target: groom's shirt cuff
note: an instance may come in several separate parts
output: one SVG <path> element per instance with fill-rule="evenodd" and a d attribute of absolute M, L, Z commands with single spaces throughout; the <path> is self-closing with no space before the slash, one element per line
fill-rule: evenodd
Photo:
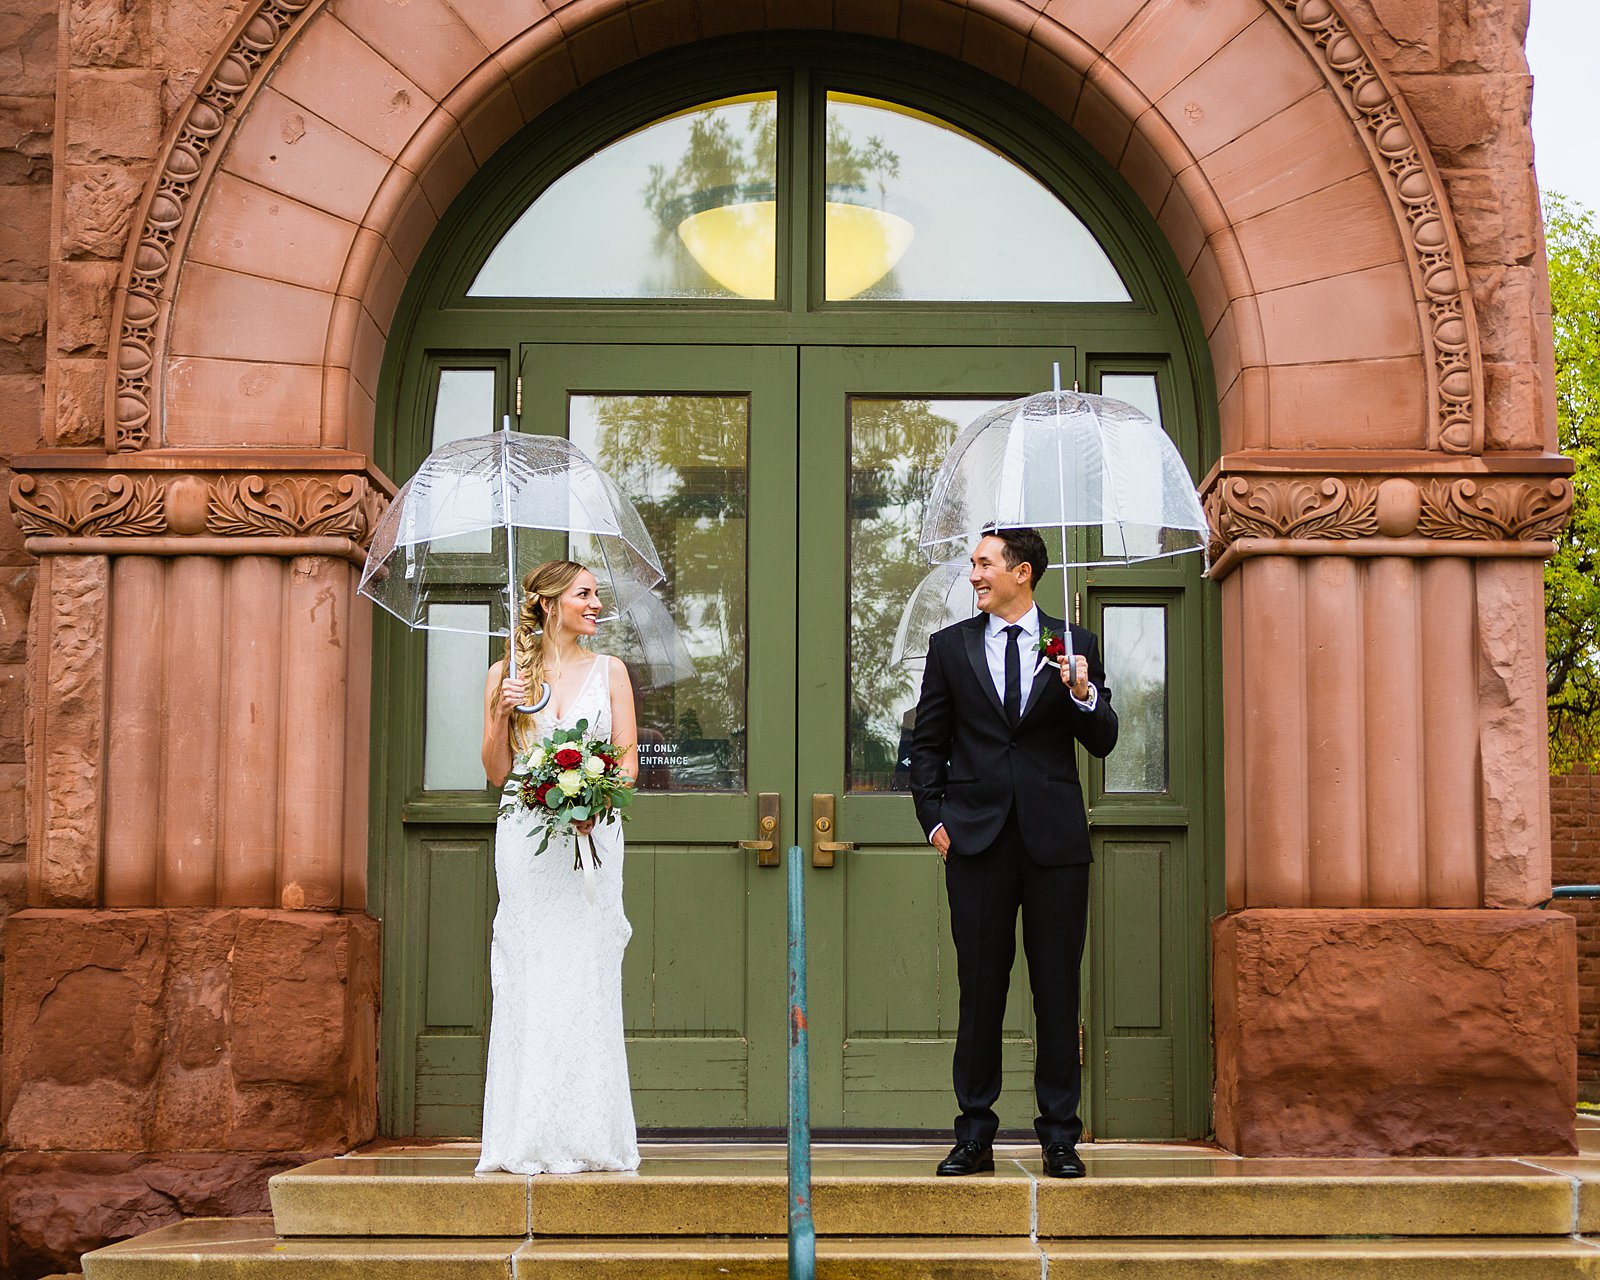
<path fill-rule="evenodd" d="M 1088 712 L 1096 710 L 1098 687 L 1091 683 L 1088 698 L 1083 700 L 1078 699 L 1069 689 L 1069 698 L 1081 709 Z"/>
<path fill-rule="evenodd" d="M 929 834 L 928 839 L 930 844 L 934 844 L 934 836 L 936 836 L 938 832 L 944 828 L 944 824 L 941 822 L 935 826 Z"/>

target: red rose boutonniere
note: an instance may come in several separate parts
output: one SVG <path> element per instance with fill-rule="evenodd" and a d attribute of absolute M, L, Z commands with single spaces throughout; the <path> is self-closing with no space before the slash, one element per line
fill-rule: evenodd
<path fill-rule="evenodd" d="M 1041 656 L 1041 662 L 1047 662 L 1058 667 L 1060 662 L 1068 653 L 1065 639 L 1060 635 L 1043 628 L 1036 648 Z"/>

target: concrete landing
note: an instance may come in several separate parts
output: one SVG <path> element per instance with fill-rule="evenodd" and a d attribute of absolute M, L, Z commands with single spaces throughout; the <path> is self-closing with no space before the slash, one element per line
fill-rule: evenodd
<path fill-rule="evenodd" d="M 1248 1160 L 1200 1145 L 1095 1144 L 1082 1149 L 1089 1176 L 1072 1182 L 1044 1178 L 1034 1146 L 998 1146 L 995 1173 L 955 1180 L 932 1175 L 944 1145 L 820 1144 L 813 1158 L 819 1276 L 900 1279 L 1071 1275 L 1077 1280 L 1180 1280 L 1237 1276 L 1260 1280 L 1354 1280 L 1537 1280 L 1600 1275 L 1600 1151 L 1600 1128 L 1585 1124 L 1586 1154 L 1570 1159 Z M 372 1149 L 279 1175 L 270 1183 L 274 1218 L 188 1222 L 101 1250 L 84 1258 L 87 1280 L 174 1280 L 215 1276 L 301 1280 L 524 1278 L 775 1277 L 785 1274 L 786 1178 L 781 1144 L 646 1143 L 638 1173 L 476 1177 L 474 1144 Z"/>

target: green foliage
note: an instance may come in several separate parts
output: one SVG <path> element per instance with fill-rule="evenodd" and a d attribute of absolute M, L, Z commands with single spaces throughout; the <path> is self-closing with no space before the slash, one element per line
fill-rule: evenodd
<path fill-rule="evenodd" d="M 1590 211 L 1556 194 L 1550 194 L 1544 205 L 1554 328 L 1560 450 L 1575 461 L 1575 498 L 1571 520 L 1557 539 L 1557 552 L 1546 567 L 1547 689 L 1552 770 L 1564 771 L 1580 761 L 1600 765 L 1600 585 L 1596 572 L 1600 562 L 1600 232 Z"/>

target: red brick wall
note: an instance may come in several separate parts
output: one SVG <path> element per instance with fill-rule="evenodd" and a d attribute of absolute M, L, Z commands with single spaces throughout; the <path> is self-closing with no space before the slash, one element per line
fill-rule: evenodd
<path fill-rule="evenodd" d="M 1555 884 L 1600 884 L 1600 773 L 1582 765 L 1575 773 L 1551 778 L 1552 879 Z M 1600 901 L 1563 903 L 1562 909 L 1577 919 L 1580 1017 L 1579 1030 L 1579 1096 L 1586 1101 L 1600 1101 Z"/>

